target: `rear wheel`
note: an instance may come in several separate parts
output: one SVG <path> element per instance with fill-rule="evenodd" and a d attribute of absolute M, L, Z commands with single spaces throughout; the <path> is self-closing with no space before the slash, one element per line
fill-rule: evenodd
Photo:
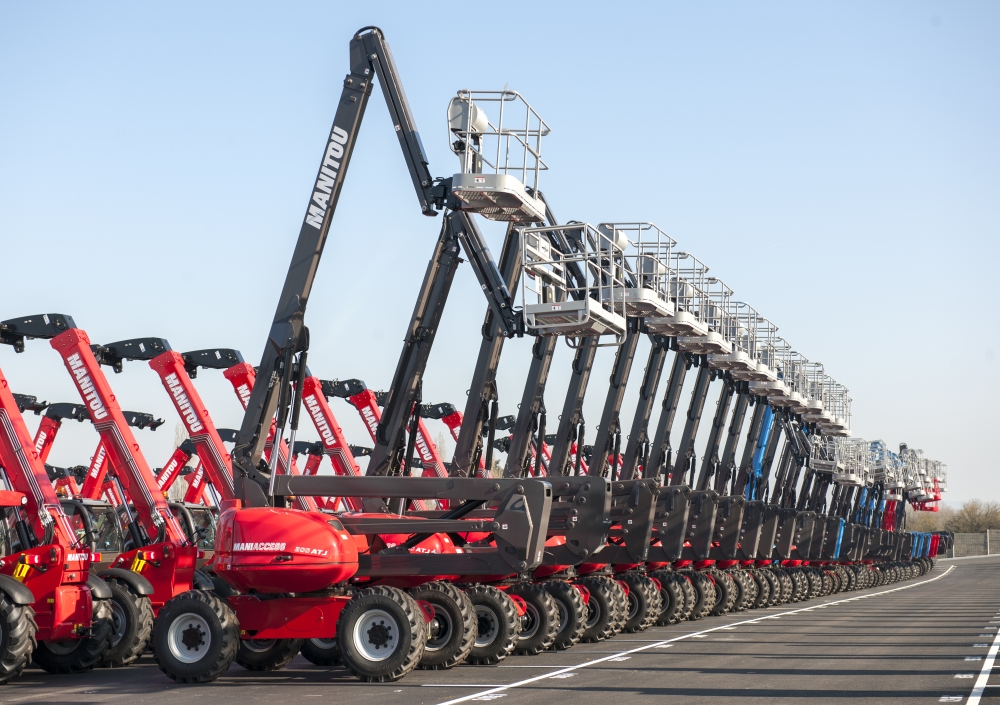
<path fill-rule="evenodd" d="M 655 583 L 647 576 L 635 573 L 627 573 L 621 578 L 629 587 L 627 615 L 624 627 L 624 632 L 633 633 L 642 631 L 654 624 L 659 615 L 661 604 L 659 593 Z"/>
<path fill-rule="evenodd" d="M 527 608 L 521 619 L 521 629 L 515 649 L 517 654 L 535 655 L 549 648 L 554 644 L 559 628 L 559 616 L 556 601 L 546 590 L 543 585 L 534 583 L 520 583 L 509 588 L 509 594 L 516 595 L 525 601 Z"/>
<path fill-rule="evenodd" d="M 37 630 L 37 626 L 34 620 L 34 610 L 28 605 L 16 605 L 7 594 L 0 590 L 0 685 L 18 677 L 31 660 L 37 645 L 35 637 Z"/>
<path fill-rule="evenodd" d="M 566 650 L 580 641 L 587 627 L 587 621 L 588 609 L 584 602 L 581 592 L 570 583 L 557 580 L 553 580 L 544 584 L 545 588 L 555 600 L 558 612 L 558 631 L 552 647 L 557 650 Z"/>
<path fill-rule="evenodd" d="M 477 634 L 467 662 L 476 665 L 493 665 L 506 658 L 515 648 L 520 627 L 520 621 L 516 603 L 504 592 L 495 587 L 484 585 L 475 585 L 466 589 L 465 593 L 471 602 L 474 610 L 477 626 Z"/>
<path fill-rule="evenodd" d="M 182 683 L 203 683 L 213 681 L 226 672 L 236 657 L 240 646 L 239 625 L 234 613 L 227 603 L 210 592 L 198 590 L 190 590 L 175 597 L 166 603 L 159 613 L 153 640 L 155 658 L 162 672 L 175 681 Z"/>
<path fill-rule="evenodd" d="M 109 647 L 102 655 L 100 667 L 121 667 L 132 663 L 137 660 L 146 649 L 151 641 L 153 628 L 153 611 L 148 597 L 135 594 L 125 582 L 112 578 L 105 580 L 111 591 L 112 629 Z"/>
<path fill-rule="evenodd" d="M 340 650 L 336 637 L 328 639 L 313 638 L 302 640 L 302 644 L 300 648 L 300 652 L 304 658 L 315 665 L 327 667 L 341 664 Z"/>
<path fill-rule="evenodd" d="M 697 599 L 697 593 L 689 576 L 684 573 L 679 572 L 674 574 L 677 576 L 677 582 L 681 587 L 684 594 L 684 603 L 680 617 L 680 621 L 685 621 L 690 619 Z"/>
<path fill-rule="evenodd" d="M 616 622 L 616 603 L 615 588 L 618 584 L 610 578 L 602 577 L 585 577 L 578 582 L 589 591 L 589 599 L 586 606 L 585 621 L 582 641 L 590 643 L 602 641 L 612 636 Z"/>
<path fill-rule="evenodd" d="M 650 575 L 660 583 L 661 608 L 656 623 L 659 627 L 679 623 L 683 618 L 683 612 L 685 599 L 681 581 L 688 582 L 671 571 L 659 570 Z"/>
<path fill-rule="evenodd" d="M 472 649 L 477 637 L 477 620 L 474 606 L 466 595 L 453 584 L 444 582 L 432 582 L 409 590 L 410 596 L 416 600 L 429 602 L 435 614 L 427 626 L 427 641 L 418 668 L 431 670 L 449 669 L 465 661 Z"/>
<path fill-rule="evenodd" d="M 767 607 L 770 603 L 775 584 L 772 577 L 768 571 L 764 570 L 754 570 L 750 572 L 750 576 L 754 581 L 757 587 L 757 595 L 753 602 L 752 607 L 758 609 Z"/>
<path fill-rule="evenodd" d="M 734 580 L 732 576 L 725 572 L 713 569 L 708 572 L 708 577 L 713 580 L 716 593 L 715 602 L 710 611 L 711 615 L 718 616 L 726 614 L 731 611 L 735 602 L 737 594 L 737 588 Z"/>
<path fill-rule="evenodd" d="M 101 661 L 102 656 L 109 646 L 113 629 L 113 614 L 110 599 L 93 599 L 93 613 L 90 637 L 54 642 L 41 642 L 34 653 L 34 662 L 47 672 L 67 674 L 79 673 L 91 670 Z"/>
<path fill-rule="evenodd" d="M 690 580 L 695 592 L 695 598 L 690 618 L 692 620 L 702 619 L 710 614 L 715 605 L 717 600 L 716 591 L 716 587 L 712 580 L 705 574 L 695 571 L 685 572 Z"/>
<path fill-rule="evenodd" d="M 366 682 L 389 682 L 397 680 L 414 669 L 422 657 L 427 638 L 426 625 L 420 608 L 410 596 L 395 587 L 376 586 L 357 592 L 344 607 L 338 619 L 337 630 L 344 666 L 359 679 Z"/>
<path fill-rule="evenodd" d="M 252 671 L 273 671 L 283 669 L 300 651 L 303 640 L 299 639 L 248 639 L 241 640 L 235 661 L 241 666 Z"/>

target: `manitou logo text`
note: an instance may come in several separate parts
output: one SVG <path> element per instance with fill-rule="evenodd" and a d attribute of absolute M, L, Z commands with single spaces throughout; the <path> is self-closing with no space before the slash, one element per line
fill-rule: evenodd
<path fill-rule="evenodd" d="M 337 446 L 335 438 L 323 414 L 315 395 L 308 395 L 304 400 L 317 429 L 327 447 Z"/>
<path fill-rule="evenodd" d="M 96 480 L 98 478 L 100 470 L 104 462 L 106 455 L 106 451 L 102 443 L 92 461 L 89 474 L 90 477 Z"/>
<path fill-rule="evenodd" d="M 375 433 L 378 426 L 378 420 L 372 410 L 368 407 L 363 407 L 361 411 L 364 420 L 369 427 L 371 433 Z"/>
<path fill-rule="evenodd" d="M 233 551 L 260 551 L 264 552 L 271 551 L 284 551 L 286 546 L 286 542 L 246 542 L 242 543 L 233 543 Z"/>
<path fill-rule="evenodd" d="M 178 410 L 188 427 L 190 433 L 197 433 L 203 431 L 203 426 L 200 421 L 196 412 L 191 406 L 189 399 L 182 386 L 176 373 L 171 373 L 164 378 L 169 390 L 174 398 Z"/>
<path fill-rule="evenodd" d="M 92 414 L 92 420 L 100 420 L 107 417 L 108 413 L 97 393 L 92 380 L 84 365 L 79 353 L 73 353 L 67 360 L 80 392 Z"/>
<path fill-rule="evenodd" d="M 316 183 L 306 218 L 306 223 L 320 230 L 328 208 L 340 167 L 340 160 L 344 153 L 344 145 L 348 138 L 348 134 L 334 124 Z"/>
<path fill-rule="evenodd" d="M 81 561 L 90 561 L 90 553 L 71 553 L 67 555 L 66 560 L 70 562 Z"/>
<path fill-rule="evenodd" d="M 36 452 L 40 453 L 45 444 L 47 437 L 47 433 L 43 431 L 39 431 L 38 436 L 36 440 L 35 447 Z"/>
<path fill-rule="evenodd" d="M 243 406 L 245 408 L 248 406 L 251 394 L 252 389 L 245 383 L 238 386 L 236 390 Z"/>
<path fill-rule="evenodd" d="M 166 483 L 173 475 L 179 464 L 179 460 L 171 459 L 161 472 L 157 479 L 158 488 L 162 489 Z"/>

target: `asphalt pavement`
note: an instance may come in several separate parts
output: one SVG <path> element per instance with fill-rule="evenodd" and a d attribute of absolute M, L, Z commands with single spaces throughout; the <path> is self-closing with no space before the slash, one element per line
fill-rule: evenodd
<path fill-rule="evenodd" d="M 63 704 L 249 705 L 286 703 L 377 703 L 381 705 L 447 705 L 502 700 L 502 705 L 550 705 L 559 701 L 582 705 L 673 701 L 688 704 L 803 702 L 968 703 L 1000 701 L 1000 674 L 991 674 L 1000 641 L 1000 556 L 972 559 L 940 560 L 933 572 L 915 580 L 808 601 L 652 629 L 597 644 L 580 644 L 565 652 L 547 652 L 534 657 L 511 657 L 496 666 L 460 666 L 449 671 L 415 671 L 396 684 L 361 684 L 341 669 L 315 667 L 299 656 L 285 670 L 269 673 L 249 672 L 235 664 L 222 679 L 210 684 L 181 687 L 162 674 L 149 655 L 127 669 L 103 669 L 76 676 L 54 676 L 32 668 L 18 680 L 0 688 L 0 703 Z"/>

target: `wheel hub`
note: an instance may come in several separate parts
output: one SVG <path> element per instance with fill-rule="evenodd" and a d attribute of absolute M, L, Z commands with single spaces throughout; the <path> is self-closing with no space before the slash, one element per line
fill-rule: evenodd
<path fill-rule="evenodd" d="M 478 648 L 482 648 L 492 643 L 496 638 L 499 632 L 499 620 L 494 612 L 486 607 L 476 606 L 477 624 L 477 637 L 474 645 Z"/>

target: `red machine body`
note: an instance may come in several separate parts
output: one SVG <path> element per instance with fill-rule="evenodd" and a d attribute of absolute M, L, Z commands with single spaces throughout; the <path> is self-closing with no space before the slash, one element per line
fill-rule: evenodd
<path fill-rule="evenodd" d="M 216 538 L 216 551 L 212 566 L 214 571 L 228 583 L 242 592 L 297 593 L 317 591 L 350 578 L 357 572 L 358 556 L 354 541 L 337 519 L 323 513 L 271 508 L 249 508 L 238 510 L 228 507 L 220 515 Z"/>
<path fill-rule="evenodd" d="M 93 609 L 92 594 L 86 584 L 92 557 L 89 551 L 79 543 L 44 468 L 5 377 L 0 371 L 0 466 L 14 491 L 5 491 L 0 503 L 14 512 L 44 544 L 22 550 L 0 558 L 0 573 L 13 577 L 30 589 L 35 599 L 33 606 L 38 627 L 37 638 L 41 641 L 59 641 L 88 635 Z"/>

